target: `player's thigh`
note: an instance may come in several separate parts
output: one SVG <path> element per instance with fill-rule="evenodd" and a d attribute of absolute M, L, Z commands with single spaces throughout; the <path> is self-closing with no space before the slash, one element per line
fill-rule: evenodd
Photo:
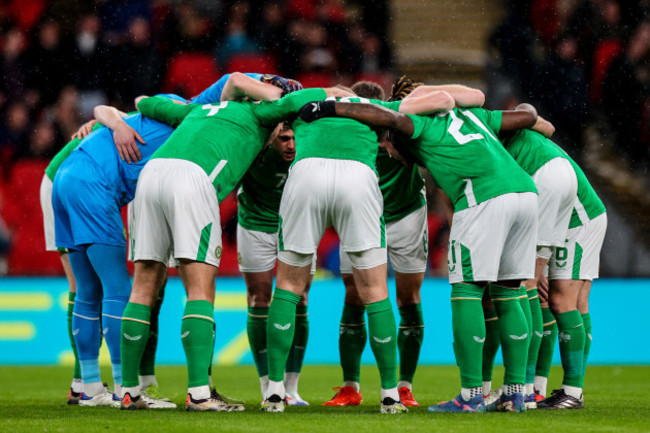
<path fill-rule="evenodd" d="M 556 248 L 549 262 L 549 280 L 562 279 L 592 280 L 599 277 L 600 255 L 607 227 L 607 214 L 602 214 L 580 226 L 569 229 L 563 246 Z"/>
<path fill-rule="evenodd" d="M 413 212 L 396 221 L 386 224 L 386 231 L 387 249 L 392 268 L 397 272 L 404 274 L 416 274 L 425 272 L 427 264 L 428 244 L 428 234 L 427 211 L 426 206 L 423 206 Z"/>
<path fill-rule="evenodd" d="M 171 251 L 172 241 L 171 230 L 164 211 L 163 204 L 164 197 L 163 180 L 168 174 L 165 164 L 159 161 L 163 160 L 153 160 L 148 162 L 140 174 L 134 198 L 130 211 L 130 246 L 132 250 L 132 258 L 135 262 L 140 261 L 153 261 L 161 263 L 167 263 Z"/>
<path fill-rule="evenodd" d="M 52 194 L 53 184 L 51 179 L 46 175 L 44 175 L 40 187 L 40 200 L 43 217 L 43 222 L 44 232 L 46 251 L 56 251 L 57 249 L 55 242 L 54 210 L 52 203 Z"/>
<path fill-rule="evenodd" d="M 279 244 L 279 251 L 292 251 L 303 254 L 315 253 L 326 228 L 330 225 L 327 213 L 328 199 L 327 195 L 330 188 L 330 160 L 318 158 L 308 158 L 296 162 L 290 170 L 283 192 L 279 210 L 280 221 Z"/>
<path fill-rule="evenodd" d="M 454 213 L 449 237 L 448 258 L 449 280 L 452 284 L 462 282 L 472 283 L 482 281 L 496 281 L 498 276 L 500 259 L 505 241 L 511 226 L 512 211 L 504 196 L 499 196 L 474 206 Z"/>
<path fill-rule="evenodd" d="M 363 251 L 375 248 L 385 248 L 386 244 L 385 224 L 383 217 L 383 198 L 379 188 L 376 174 L 371 168 L 364 164 L 356 161 L 338 160 L 331 160 L 333 186 L 330 191 L 328 202 L 332 224 L 339 236 L 342 249 L 347 252 Z"/>
<path fill-rule="evenodd" d="M 237 238 L 238 260 L 239 270 L 243 273 L 260 273 L 273 270 L 276 262 L 278 247 L 278 233 L 268 233 L 247 229 L 238 224 L 237 227 Z"/>
<path fill-rule="evenodd" d="M 577 182 L 575 173 L 572 166 L 566 159 L 558 157 L 550 161 L 543 166 L 533 175 L 538 191 L 538 226 L 537 245 L 553 247 L 562 245 L 566 236 L 573 206 L 577 192 Z"/>
<path fill-rule="evenodd" d="M 505 239 L 500 259 L 498 281 L 524 280 L 534 278 L 535 274 L 538 214 L 537 203 L 537 195 L 532 193 L 505 194 L 502 205 L 509 207 L 510 228 Z"/>

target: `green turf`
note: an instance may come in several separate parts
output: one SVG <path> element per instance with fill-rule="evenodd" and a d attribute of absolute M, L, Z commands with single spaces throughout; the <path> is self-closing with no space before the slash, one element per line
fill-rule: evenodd
<path fill-rule="evenodd" d="M 414 394 L 423 407 L 412 409 L 407 415 L 379 415 L 379 377 L 375 368 L 368 366 L 362 369 L 362 383 L 365 405 L 347 408 L 321 407 L 333 394 L 331 387 L 340 384 L 340 370 L 333 366 L 307 366 L 301 378 L 301 395 L 313 405 L 306 407 L 291 407 L 283 414 L 261 413 L 259 409 L 260 393 L 254 367 L 215 367 L 213 375 L 221 393 L 246 400 L 248 409 L 242 413 L 187 413 L 182 410 L 127 412 L 109 408 L 88 408 L 65 405 L 71 370 L 63 367 L 0 367 L 0 432 L 174 432 L 178 431 L 193 432 L 235 431 L 256 432 L 314 432 L 395 433 L 419 431 L 434 432 L 553 432 L 650 432 L 650 367 L 593 367 L 588 370 L 586 382 L 585 409 L 569 411 L 530 411 L 524 414 L 428 414 L 426 406 L 455 396 L 459 388 L 457 368 L 437 366 L 421 366 L 417 372 Z M 163 391 L 183 408 L 186 374 L 184 367 L 160 367 L 156 372 Z M 549 388 L 558 387 L 561 371 L 554 367 Z M 103 377 L 110 378 L 109 369 L 103 369 Z M 494 378 L 502 376 L 502 369 L 496 369 Z"/>

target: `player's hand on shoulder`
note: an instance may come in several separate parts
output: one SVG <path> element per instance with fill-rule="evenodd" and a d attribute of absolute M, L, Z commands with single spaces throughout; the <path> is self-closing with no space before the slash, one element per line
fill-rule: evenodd
<path fill-rule="evenodd" d="M 335 116 L 335 101 L 316 101 L 305 104 L 299 111 L 299 117 L 304 121 L 309 123 L 324 117 L 331 117 Z"/>
<path fill-rule="evenodd" d="M 92 128 L 94 127 L 97 122 L 95 119 L 89 121 L 84 124 L 71 136 L 71 140 L 78 139 L 82 139 L 84 138 L 92 132 Z"/>
<path fill-rule="evenodd" d="M 118 126 L 114 131 L 113 137 L 115 145 L 122 160 L 125 160 L 129 163 L 137 162 L 141 160 L 141 154 L 136 140 L 145 145 L 145 142 L 137 131 L 136 131 L 127 124 L 123 123 Z"/>

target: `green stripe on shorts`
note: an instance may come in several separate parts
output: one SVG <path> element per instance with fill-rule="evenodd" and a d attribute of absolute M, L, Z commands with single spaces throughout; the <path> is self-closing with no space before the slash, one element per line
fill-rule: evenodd
<path fill-rule="evenodd" d="M 460 244 L 461 250 L 461 256 L 463 276 L 463 282 L 474 282 L 470 250 L 462 244 Z"/>
<path fill-rule="evenodd" d="M 385 220 L 383 214 L 380 217 L 380 225 L 381 235 L 380 244 L 380 248 L 386 248 L 386 239 Z"/>
<path fill-rule="evenodd" d="M 200 242 L 197 256 L 196 261 L 201 262 L 205 262 L 205 260 L 209 246 L 211 234 L 212 223 L 210 223 L 202 229 L 201 234 Z"/>
<path fill-rule="evenodd" d="M 281 216 L 279 214 L 278 216 L 279 220 L 278 227 L 278 250 L 280 251 L 284 251 L 283 232 L 282 228 L 283 224 L 283 220 Z"/>
<path fill-rule="evenodd" d="M 583 248 L 576 242 L 575 247 L 573 267 L 572 279 L 577 280 L 581 279 L 580 278 L 580 274 L 581 264 L 583 252 Z"/>

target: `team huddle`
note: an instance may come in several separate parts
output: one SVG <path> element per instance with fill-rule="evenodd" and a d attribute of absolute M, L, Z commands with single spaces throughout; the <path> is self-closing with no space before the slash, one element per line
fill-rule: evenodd
<path fill-rule="evenodd" d="M 459 85 L 426 86 L 403 77 L 396 81 L 387 102 L 382 87 L 366 81 L 347 87 L 303 89 L 298 81 L 270 75 L 233 73 L 225 76 L 190 101 L 172 94 L 136 98 L 137 112 L 126 114 L 106 105 L 95 107 L 95 120 L 86 123 L 48 166 L 41 187 L 47 249 L 59 251 L 70 285 L 68 326 L 76 363 L 68 404 L 111 406 L 129 410 L 176 408 L 175 404 L 160 394 L 155 375 L 157 331 L 168 266 L 175 266 L 188 295 L 180 331 L 188 369 L 187 411 L 243 411 L 244 404 L 222 398 L 210 378 L 215 338 L 214 294 L 222 248 L 219 203 L 239 185 L 237 240 L 239 266 L 247 287 L 249 343 L 260 380 L 263 412 L 283 412 L 287 406 L 308 405 L 297 389 L 308 336 L 308 293 L 315 268 L 315 252 L 327 227 L 338 233 L 345 297 L 338 341 L 344 382 L 326 406 L 360 405 L 360 358 L 368 339 L 381 376 L 381 413 L 396 414 L 418 405 L 413 395 L 413 384 L 423 339 L 424 317 L 419 294 L 427 266 L 427 206 L 420 166 L 424 166 L 448 199 L 452 216 L 448 255 L 454 349 L 462 387 L 458 397 L 429 407 L 430 412 L 522 412 L 528 409 L 583 408 L 582 388 L 591 339 L 588 297 L 592 280 L 598 277 L 599 256 L 607 224 L 604 206 L 575 162 L 549 139 L 555 128 L 526 103 L 511 111 L 486 111 L 482 91 Z M 564 374 L 562 388 L 547 396 L 547 382 L 555 343 L 558 338 Z M 109 348 L 115 388 L 111 390 L 102 383 L 98 358 L 102 336 Z M 387 258 L 394 270 L 400 322 L 396 323 L 387 287 Z M 502 387 L 492 389 L 492 366 L 501 345 L 505 370 Z M 129 246 L 119 210 L 129 204 Z M 126 268 L 127 248 L 135 267 L 132 285 Z"/>

